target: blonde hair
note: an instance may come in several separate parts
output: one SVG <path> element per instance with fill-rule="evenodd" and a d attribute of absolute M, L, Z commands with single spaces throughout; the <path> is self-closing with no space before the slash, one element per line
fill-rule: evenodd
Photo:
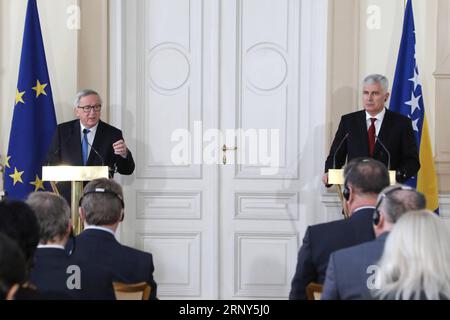
<path fill-rule="evenodd" d="M 379 289 L 376 295 L 381 298 L 388 299 L 427 299 L 431 300 L 442 299 L 450 299 L 450 233 L 443 221 L 431 211 L 424 210 L 410 212 L 402 215 L 387 238 L 383 254 L 379 263 L 379 269 L 377 273 L 377 284 Z"/>

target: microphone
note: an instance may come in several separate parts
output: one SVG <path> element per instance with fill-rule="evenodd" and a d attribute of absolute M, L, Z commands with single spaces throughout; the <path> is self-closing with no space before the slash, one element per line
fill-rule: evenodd
<path fill-rule="evenodd" d="M 336 157 L 337 153 L 340 149 L 345 140 L 348 138 L 349 134 L 350 133 L 346 133 L 342 140 L 340 142 L 334 153 L 333 158 L 333 169 L 336 169 Z"/>
<path fill-rule="evenodd" d="M 387 169 L 390 170 L 390 163 L 391 157 L 390 153 L 383 143 L 382 142 L 378 136 L 376 136 L 376 143 L 377 141 L 387 154 L 388 156 L 388 162 Z"/>
<path fill-rule="evenodd" d="M 89 142 L 88 140 L 87 142 L 88 144 L 95 153 L 100 159 L 102 163 L 102 166 L 104 166 L 104 159 L 100 154 Z M 83 130 L 83 134 L 87 134 L 88 132 L 88 131 L 85 127 Z"/>
<path fill-rule="evenodd" d="M 69 139 L 70 135 L 65 135 L 67 136 L 64 136 L 61 142 L 62 143 L 59 143 L 55 151 L 51 153 L 50 157 L 48 156 L 47 155 L 46 164 L 47 166 L 51 165 L 60 164 L 58 163 L 62 160 L 60 158 L 57 164 L 55 158 L 57 154 L 57 153 L 61 151 L 62 147 Z M 56 132 L 55 134 L 57 134 Z"/>

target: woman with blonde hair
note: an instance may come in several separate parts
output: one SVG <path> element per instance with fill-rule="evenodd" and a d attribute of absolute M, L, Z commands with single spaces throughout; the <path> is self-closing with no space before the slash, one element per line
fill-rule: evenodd
<path fill-rule="evenodd" d="M 450 232 L 442 220 L 432 212 L 427 210 L 419 210 L 404 214 L 395 225 L 387 239 L 383 254 L 380 261 L 376 279 L 378 287 L 377 297 L 383 299 L 425 299 L 429 300 L 450 299 Z"/>

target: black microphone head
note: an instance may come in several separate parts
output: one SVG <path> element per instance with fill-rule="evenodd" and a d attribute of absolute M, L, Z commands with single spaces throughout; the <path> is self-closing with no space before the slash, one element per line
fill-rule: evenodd
<path fill-rule="evenodd" d="M 89 130 L 85 128 L 83 130 L 83 134 L 85 134 L 89 133 Z"/>

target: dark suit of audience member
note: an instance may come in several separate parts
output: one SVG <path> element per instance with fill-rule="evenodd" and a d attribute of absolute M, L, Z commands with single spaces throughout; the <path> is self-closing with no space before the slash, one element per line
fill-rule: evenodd
<path fill-rule="evenodd" d="M 325 163 L 325 172 L 327 173 L 329 169 L 340 168 L 348 161 L 358 157 L 371 157 L 384 163 L 390 170 L 396 170 L 396 181 L 404 182 L 416 174 L 420 168 L 418 149 L 411 119 L 386 109 L 384 105 L 389 96 L 388 87 L 388 81 L 383 75 L 370 75 L 364 80 L 363 89 L 363 104 L 365 109 L 342 116 L 340 123 Z M 371 151 L 369 139 L 372 124 L 371 119 L 375 119 L 373 133 L 375 138 L 374 147 Z M 325 174 L 322 182 L 328 184 L 327 175 Z"/>
<path fill-rule="evenodd" d="M 382 254 L 384 246 L 388 233 L 385 233 L 374 240 L 355 246 L 337 251 L 331 254 L 326 275 L 323 292 L 321 298 L 323 300 L 337 300 L 372 299 L 369 286 L 372 286 L 375 279 L 376 265 Z"/>
<path fill-rule="evenodd" d="M 371 289 L 375 289 L 375 274 L 378 269 L 377 264 L 382 254 L 389 232 L 393 227 L 395 223 L 402 215 L 411 210 L 416 210 L 425 208 L 426 201 L 424 195 L 407 186 L 397 185 L 385 188 L 379 195 L 375 213 L 372 220 L 374 231 L 377 237 L 375 240 L 352 247 L 336 251 L 331 254 L 326 276 L 322 297 L 323 300 L 338 299 L 344 300 L 355 299 L 371 299 L 373 293 Z"/>
<path fill-rule="evenodd" d="M 117 282 L 135 283 L 145 281 L 152 287 L 150 299 L 156 299 L 157 295 L 157 285 L 153 278 L 154 268 L 152 254 L 125 246 L 119 243 L 115 238 L 114 233 L 123 218 L 123 196 L 121 186 L 111 179 L 97 179 L 92 181 L 85 187 L 81 201 L 80 214 L 85 223 L 85 229 L 76 239 L 76 249 L 73 255 L 74 259 L 81 262 L 91 262 L 109 271 Z"/>
<path fill-rule="evenodd" d="M 61 196 L 47 192 L 34 192 L 28 197 L 27 202 L 34 212 L 39 223 L 40 229 L 40 243 L 35 254 L 34 265 L 30 275 L 30 281 L 41 293 L 58 292 L 68 299 L 115 299 L 114 292 L 112 286 L 112 277 L 110 273 L 90 262 L 80 263 L 67 254 L 64 248 L 71 232 L 70 210 L 66 201 Z"/>
<path fill-rule="evenodd" d="M 80 299 L 93 300 L 97 299 L 106 300 L 115 300 L 115 295 L 112 285 L 113 277 L 105 270 L 91 263 L 86 263 L 82 264 L 68 256 L 64 248 L 38 248 L 35 255 L 35 260 L 34 267 L 30 275 L 30 282 L 34 285 L 42 292 L 61 292 L 68 295 L 66 296 L 73 299 Z M 79 281 L 80 286 L 76 288 L 76 281 Z M 75 278 L 79 276 L 79 280 Z"/>
<path fill-rule="evenodd" d="M 15 300 L 22 300 L 63 299 L 68 297 L 66 295 L 52 292 L 44 293 L 35 289 L 33 285 L 29 283 L 29 276 L 34 260 L 34 256 L 39 240 L 39 225 L 36 217 L 32 209 L 26 203 L 19 201 L 0 201 L 0 233 L 4 234 L 17 243 L 22 252 L 25 259 L 25 276 L 23 281 L 13 296 Z"/>
<path fill-rule="evenodd" d="M 385 187 L 389 185 L 389 178 L 387 169 L 381 162 L 368 158 L 366 159 L 355 159 L 349 163 L 345 169 L 347 197 L 346 204 L 351 217 L 347 220 L 335 221 L 308 227 L 303 240 L 303 244 L 298 253 L 296 272 L 293 278 L 291 286 L 290 299 L 306 299 L 306 286 L 311 282 L 324 283 L 326 271 L 330 254 L 334 251 L 368 241 L 373 240 L 375 236 L 372 227 L 372 216 L 378 193 Z"/>
<path fill-rule="evenodd" d="M 327 223 L 309 226 L 304 237 L 302 246 L 298 254 L 296 272 L 292 282 L 292 286 L 289 298 L 294 300 L 299 299 L 306 299 L 306 286 L 311 282 L 324 283 L 329 257 L 331 253 L 339 249 L 348 247 L 360 243 L 373 240 L 375 236 L 371 224 L 373 211 L 374 207 L 367 207 L 360 210 L 355 210 L 350 218 L 346 220 L 335 221 Z"/>
<path fill-rule="evenodd" d="M 102 105 L 101 99 L 97 92 L 88 89 L 77 93 L 74 109 L 75 114 L 78 119 L 63 123 L 58 125 L 48 152 L 46 164 L 51 165 L 90 166 L 109 166 L 110 178 L 117 172 L 124 175 L 129 175 L 133 173 L 135 165 L 131 151 L 127 147 L 123 138 L 122 131 L 100 120 Z M 70 203 L 70 183 L 59 183 L 58 188 L 61 195 Z M 87 130 L 85 139 L 84 130 Z"/>
<path fill-rule="evenodd" d="M 105 230 L 91 229 L 87 228 L 77 237 L 76 242 L 77 247 L 74 255 L 74 259 L 81 262 L 91 261 L 111 273 L 114 280 L 127 283 L 135 283 L 144 281 L 150 284 L 152 288 L 151 299 L 156 298 L 156 292 L 157 286 L 153 278 L 154 268 L 152 254 L 129 247 L 123 245 L 118 242 L 113 234 Z"/>

